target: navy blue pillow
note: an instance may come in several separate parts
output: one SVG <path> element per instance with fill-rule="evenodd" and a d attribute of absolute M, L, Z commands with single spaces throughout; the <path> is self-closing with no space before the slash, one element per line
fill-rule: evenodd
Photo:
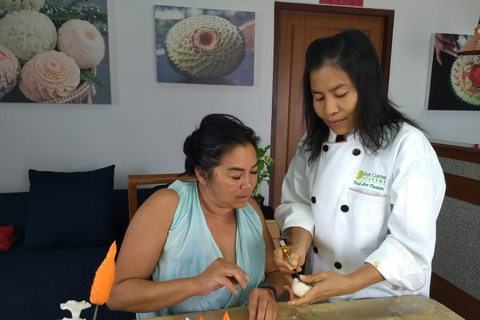
<path fill-rule="evenodd" d="M 85 172 L 71 172 L 71 173 L 29 170 L 30 188 L 28 199 L 28 208 L 26 220 L 24 249 L 28 250 L 43 249 L 57 249 L 104 245 L 110 245 L 114 239 L 114 228 L 112 206 L 114 191 L 114 165 L 96 170 Z"/>

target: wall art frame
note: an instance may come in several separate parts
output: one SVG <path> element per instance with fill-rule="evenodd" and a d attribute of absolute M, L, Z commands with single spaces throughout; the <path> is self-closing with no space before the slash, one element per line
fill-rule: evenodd
<path fill-rule="evenodd" d="M 0 61 L 3 65 L 0 69 L 0 102 L 72 104 L 111 104 L 111 89 L 109 55 L 107 0 L 58 0 L 26 1 L 14 0 L 0 2 Z"/>
<path fill-rule="evenodd" d="M 457 55 L 458 50 L 467 42 L 471 35 L 459 34 L 433 33 L 432 40 L 426 102 L 426 109 L 432 111 L 480 111 L 480 55 Z"/>
<path fill-rule="evenodd" d="M 204 84 L 254 86 L 255 19 L 255 12 L 200 8 L 154 5 L 157 82 L 187 83 Z"/>

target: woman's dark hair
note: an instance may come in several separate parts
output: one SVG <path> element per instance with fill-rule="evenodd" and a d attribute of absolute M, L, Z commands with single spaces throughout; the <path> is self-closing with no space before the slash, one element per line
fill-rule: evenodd
<path fill-rule="evenodd" d="M 389 100 L 376 50 L 368 36 L 358 29 L 347 29 L 333 36 L 314 40 L 309 46 L 306 53 L 303 81 L 303 112 L 307 128 L 307 136 L 302 146 L 306 150 L 311 152 L 310 163 L 320 155 L 322 145 L 329 137 L 329 128 L 316 113 L 313 106 L 313 96 L 311 90 L 310 73 L 325 66 L 341 69 L 349 75 L 358 93 L 358 98 L 354 129 L 365 149 L 375 154 L 379 149 L 384 148 L 394 139 L 400 128 L 401 123 L 406 122 L 421 130 L 420 126 L 415 122 L 396 109 L 396 105 Z"/>
<path fill-rule="evenodd" d="M 197 168 L 207 173 L 207 178 L 210 178 L 214 167 L 218 166 L 222 161 L 224 156 L 238 146 L 244 146 L 251 144 L 256 150 L 260 139 L 253 130 L 245 125 L 237 118 L 231 115 L 225 114 L 209 114 L 203 118 L 198 128 L 185 139 L 183 150 L 186 156 L 185 163 L 185 174 L 195 175 L 195 169 Z"/>

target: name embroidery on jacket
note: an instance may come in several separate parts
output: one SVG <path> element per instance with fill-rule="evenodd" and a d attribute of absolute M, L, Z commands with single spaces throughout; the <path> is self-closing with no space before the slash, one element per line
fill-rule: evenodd
<path fill-rule="evenodd" d="M 387 179 L 385 175 L 383 175 L 371 172 L 366 172 L 362 170 L 361 169 L 358 173 L 354 182 L 355 185 L 369 188 L 379 190 L 383 190 L 385 189 L 386 179 Z"/>

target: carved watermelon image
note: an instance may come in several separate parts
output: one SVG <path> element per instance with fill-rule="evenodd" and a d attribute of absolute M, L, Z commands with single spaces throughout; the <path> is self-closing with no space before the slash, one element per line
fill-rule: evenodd
<path fill-rule="evenodd" d="M 476 55 L 459 55 L 452 66 L 450 79 L 452 88 L 456 96 L 463 101 L 476 106 L 480 106 L 480 56 Z"/>

